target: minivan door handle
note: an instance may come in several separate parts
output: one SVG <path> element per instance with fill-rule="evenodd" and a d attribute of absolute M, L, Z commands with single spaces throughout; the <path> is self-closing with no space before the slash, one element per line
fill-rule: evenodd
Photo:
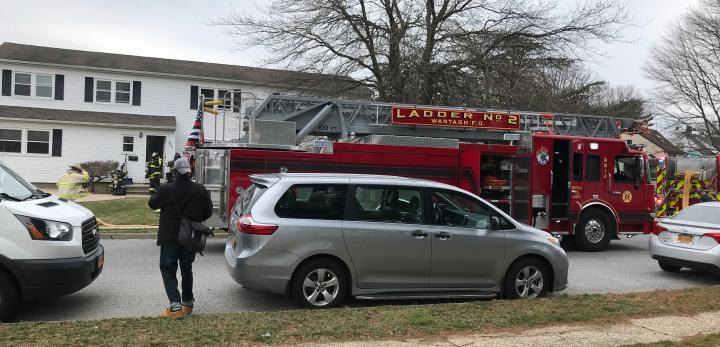
<path fill-rule="evenodd" d="M 442 231 L 443 232 L 439 232 L 434 235 L 435 237 L 440 239 L 442 240 L 446 240 L 450 238 L 451 236 L 452 235 L 448 232 Z"/>
<path fill-rule="evenodd" d="M 411 235 L 418 239 L 422 239 L 430 235 L 429 234 L 429 233 L 422 230 L 416 230 L 412 232 Z"/>

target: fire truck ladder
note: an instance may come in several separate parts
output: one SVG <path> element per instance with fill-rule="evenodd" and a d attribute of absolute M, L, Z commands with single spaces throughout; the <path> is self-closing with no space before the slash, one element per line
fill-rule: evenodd
<path fill-rule="evenodd" d="M 490 109 L 484 109 L 396 104 L 367 101 L 359 101 L 278 95 L 272 95 L 265 99 L 252 113 L 251 120 L 286 121 L 295 122 L 297 131 L 296 140 L 299 144 L 306 135 L 325 136 L 344 139 L 350 136 L 383 135 L 417 136 L 443 138 L 452 138 L 469 141 L 503 141 L 506 133 L 529 133 L 538 131 L 561 135 L 616 138 L 626 129 L 633 129 L 638 123 L 634 120 L 626 118 L 555 113 L 551 114 L 536 112 Z M 438 108 L 449 110 L 484 112 L 506 112 L 520 115 L 520 129 L 511 131 L 486 129 L 452 128 L 440 128 L 391 124 L 391 110 L 392 106 Z"/>

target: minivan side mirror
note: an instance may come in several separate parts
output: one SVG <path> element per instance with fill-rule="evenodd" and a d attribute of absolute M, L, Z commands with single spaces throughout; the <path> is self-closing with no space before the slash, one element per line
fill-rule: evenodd
<path fill-rule="evenodd" d="M 490 226 L 492 230 L 496 230 L 500 228 L 500 221 L 499 217 L 495 216 L 491 216 L 490 219 Z"/>

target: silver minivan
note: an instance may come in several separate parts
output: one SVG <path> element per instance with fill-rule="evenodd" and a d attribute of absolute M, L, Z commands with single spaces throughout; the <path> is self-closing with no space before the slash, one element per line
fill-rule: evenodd
<path fill-rule="evenodd" d="M 568 259 L 558 240 L 545 232 L 519 223 L 502 211 L 477 196 L 456 187 L 426 180 L 370 175 L 285 173 L 250 176 L 253 184 L 240 195 L 232 211 L 231 235 L 226 243 L 225 256 L 231 276 L 244 287 L 281 294 L 308 308 L 338 307 L 347 296 L 368 300 L 460 298 L 535 298 L 548 292 L 564 290 L 567 286 Z"/>

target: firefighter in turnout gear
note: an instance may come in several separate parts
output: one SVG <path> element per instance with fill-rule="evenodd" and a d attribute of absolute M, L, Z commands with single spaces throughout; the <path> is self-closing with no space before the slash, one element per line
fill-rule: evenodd
<path fill-rule="evenodd" d="M 146 173 L 145 178 L 149 179 L 149 193 L 152 194 L 160 187 L 160 183 L 162 170 L 162 159 L 157 152 L 153 152 L 150 160 L 147 164 L 147 169 Z"/>
<path fill-rule="evenodd" d="M 73 200 L 87 196 L 89 193 L 86 188 L 90 180 L 88 172 L 83 169 L 80 164 L 75 164 L 70 166 L 70 168 L 60 179 L 57 183 L 58 191 L 58 196 L 66 199 Z"/>

